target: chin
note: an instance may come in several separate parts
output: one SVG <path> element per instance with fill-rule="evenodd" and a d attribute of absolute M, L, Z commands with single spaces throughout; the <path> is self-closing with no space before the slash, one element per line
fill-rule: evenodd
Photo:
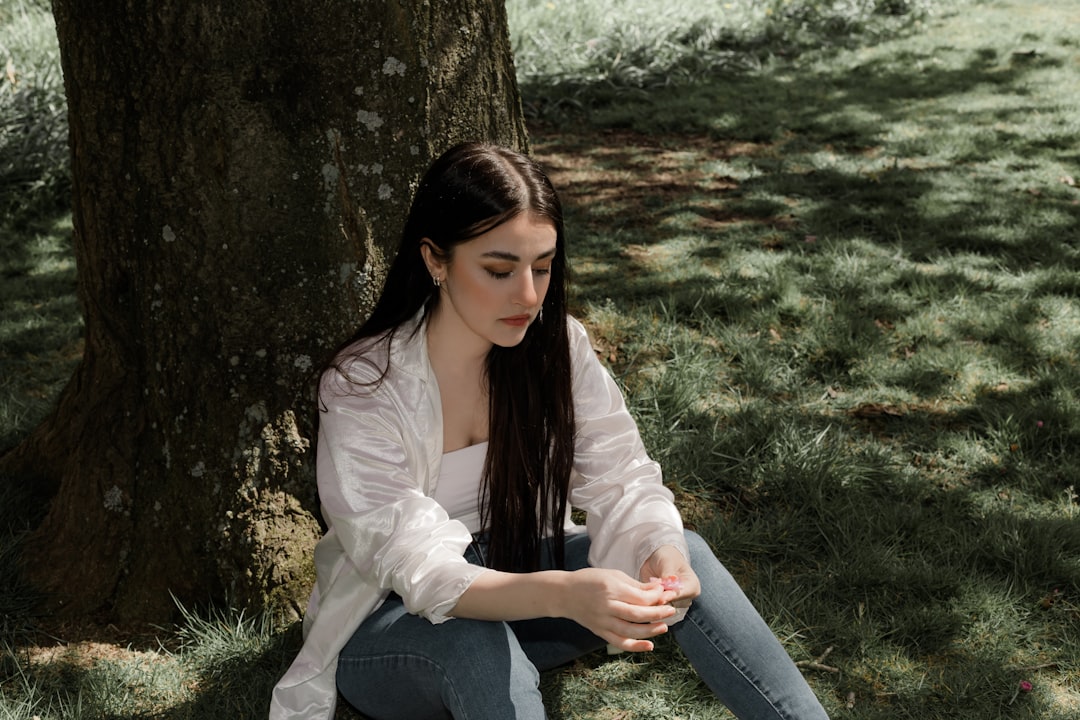
<path fill-rule="evenodd" d="M 494 345 L 504 348 L 511 348 L 519 346 L 524 340 L 524 335 L 516 340 L 502 340 L 493 342 Z"/>
<path fill-rule="evenodd" d="M 524 340 L 527 334 L 528 326 L 509 334 L 504 332 L 497 335 L 491 339 L 493 344 L 504 348 L 511 348 L 520 345 Z"/>

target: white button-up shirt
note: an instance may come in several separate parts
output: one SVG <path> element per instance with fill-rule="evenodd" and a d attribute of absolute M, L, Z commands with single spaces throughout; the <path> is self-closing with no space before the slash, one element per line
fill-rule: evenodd
<path fill-rule="evenodd" d="M 388 367 L 382 382 L 372 387 L 352 384 L 337 371 L 325 374 L 320 386 L 320 400 L 325 410 L 320 419 L 316 470 L 323 517 L 329 528 L 314 550 L 317 579 L 304 620 L 303 647 L 272 693 L 270 720 L 331 719 L 337 699 L 336 672 L 337 655 L 363 620 L 375 611 L 392 590 L 401 596 L 408 611 L 442 623 L 474 579 L 488 569 L 468 563 L 462 556 L 473 536 L 433 499 L 443 451 L 442 411 L 438 386 L 428 358 L 425 330 L 419 318 L 397 330 L 391 343 L 360 341 L 370 346 L 342 367 L 349 377 L 362 383 L 374 380 Z M 590 565 L 621 570 L 636 578 L 648 557 L 662 545 L 672 545 L 687 553 L 681 522 L 670 491 L 663 486 L 660 467 L 647 456 L 636 426 L 613 379 L 596 358 L 583 325 L 568 316 L 574 408 L 577 428 L 569 504 L 586 512 L 586 528 L 567 523 L 568 532 L 588 531 L 591 539 Z"/>

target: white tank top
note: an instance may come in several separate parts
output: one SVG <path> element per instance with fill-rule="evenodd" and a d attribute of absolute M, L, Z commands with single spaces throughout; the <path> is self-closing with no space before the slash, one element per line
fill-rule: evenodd
<path fill-rule="evenodd" d="M 487 441 L 443 454 L 438 481 L 433 498 L 448 512 L 450 518 L 463 522 L 472 534 L 481 531 L 481 520 L 479 510 L 479 491 L 484 462 L 488 446 Z"/>

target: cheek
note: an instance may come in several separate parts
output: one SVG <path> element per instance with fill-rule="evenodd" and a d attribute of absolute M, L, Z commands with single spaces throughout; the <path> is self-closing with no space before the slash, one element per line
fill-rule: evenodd
<path fill-rule="evenodd" d="M 466 274 L 462 277 L 462 283 L 459 287 L 463 292 L 465 302 L 474 307 L 484 307 L 489 306 L 499 298 L 499 285 L 485 272 L 481 269 L 479 272 Z"/>

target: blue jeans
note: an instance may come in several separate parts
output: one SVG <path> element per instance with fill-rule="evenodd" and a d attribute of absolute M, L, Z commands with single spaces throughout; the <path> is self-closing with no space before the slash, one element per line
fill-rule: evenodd
<path fill-rule="evenodd" d="M 406 611 L 399 596 L 393 595 L 360 626 L 339 655 L 337 685 L 345 700 L 374 720 L 449 718 L 460 720 L 543 720 L 546 716 L 539 689 L 539 672 L 552 669 L 605 646 L 604 641 L 572 620 L 548 618 L 507 623 L 456 619 L 437 625 Z M 707 686 L 740 720 L 820 720 L 827 715 L 789 656 L 703 539 L 687 531 L 692 564 L 703 589 L 683 620 L 671 627 L 670 633 Z M 567 571 L 586 567 L 590 538 L 583 534 L 568 536 L 565 548 Z M 465 556 L 471 563 L 482 564 L 483 543 L 472 543 Z"/>

